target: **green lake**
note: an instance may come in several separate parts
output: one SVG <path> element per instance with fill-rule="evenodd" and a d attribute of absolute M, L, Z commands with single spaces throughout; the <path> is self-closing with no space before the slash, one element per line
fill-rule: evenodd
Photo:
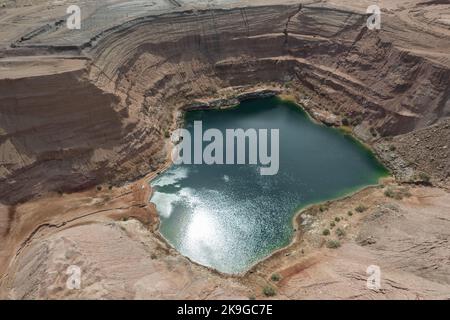
<path fill-rule="evenodd" d="M 276 98 L 243 101 L 238 107 L 224 110 L 190 111 L 185 114 L 185 128 L 192 132 L 194 121 L 203 121 L 203 129 L 216 128 L 222 131 L 236 128 L 279 129 L 279 173 L 271 176 L 260 175 L 259 165 L 174 165 L 150 183 L 155 190 L 150 202 L 155 203 L 161 219 L 160 231 L 167 241 L 182 254 L 203 265 L 231 274 L 244 272 L 259 260 L 269 255 L 275 250 L 289 244 L 293 235 L 292 218 L 299 209 L 308 205 L 340 197 L 369 185 L 378 184 L 378 179 L 389 174 L 369 150 L 341 131 L 314 123 L 300 107 L 293 103 Z"/>

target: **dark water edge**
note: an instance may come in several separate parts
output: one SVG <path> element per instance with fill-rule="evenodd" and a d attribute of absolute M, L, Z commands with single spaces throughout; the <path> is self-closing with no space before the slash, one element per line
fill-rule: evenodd
<path fill-rule="evenodd" d="M 336 128 L 331 128 L 315 123 L 299 105 L 276 97 L 243 102 L 235 107 L 224 110 L 190 111 L 185 114 L 186 127 L 191 130 L 190 124 L 196 120 L 203 120 L 204 130 L 208 128 L 261 128 L 280 127 L 280 177 L 263 177 L 253 174 L 252 166 L 238 166 L 174 165 L 152 182 L 155 192 L 151 200 L 156 204 L 161 219 L 160 232 L 167 241 L 182 254 L 194 261 L 225 273 L 235 274 L 244 272 L 257 262 L 290 243 L 293 237 L 292 220 L 296 213 L 310 205 L 341 198 L 369 186 L 378 184 L 379 179 L 389 174 L 369 148 L 350 135 Z M 306 150 L 313 159 L 308 160 L 301 151 Z"/>

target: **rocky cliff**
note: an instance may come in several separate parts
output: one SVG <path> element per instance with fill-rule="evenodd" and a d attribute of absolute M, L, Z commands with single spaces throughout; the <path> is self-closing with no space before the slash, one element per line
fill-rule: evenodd
<path fill-rule="evenodd" d="M 82 53 L 86 63 L 73 70 L 33 76 L 2 77 L 0 89 L 1 109 L 1 180 L 0 194 L 3 201 L 12 203 L 46 191 L 69 191 L 100 183 L 117 183 L 143 175 L 155 168 L 164 160 L 163 139 L 173 125 L 175 112 L 180 105 L 196 98 L 217 94 L 221 88 L 276 84 L 288 86 L 293 84 L 300 97 L 311 99 L 320 107 L 359 127 L 363 138 L 370 131 L 369 139 L 407 133 L 436 123 L 450 114 L 449 67 L 450 61 L 444 49 L 450 46 L 448 35 L 437 32 L 422 32 L 420 37 L 405 39 L 405 35 L 419 32 L 419 26 L 406 24 L 394 15 L 383 16 L 383 29 L 377 32 L 366 29 L 367 14 L 325 5 L 297 4 L 210 10 L 196 10 L 139 18 L 113 28 L 79 45 L 77 50 Z M 440 52 L 426 52 L 431 45 Z M 23 64 L 16 70 L 25 70 L 28 64 Z M 4 59 L 3 64 L 11 68 L 11 63 Z"/>

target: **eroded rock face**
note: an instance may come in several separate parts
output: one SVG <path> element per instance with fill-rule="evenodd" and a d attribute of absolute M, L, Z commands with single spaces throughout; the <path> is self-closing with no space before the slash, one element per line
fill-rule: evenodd
<path fill-rule="evenodd" d="M 61 191 L 79 190 L 106 181 L 124 181 L 131 170 L 134 176 L 144 175 L 155 164 L 150 156 L 158 159 L 157 153 L 165 159 L 165 150 L 157 143 L 158 137 L 151 133 L 151 127 L 139 122 L 139 115 L 129 113 L 125 105 L 120 105 L 120 99 L 115 95 L 101 90 L 89 80 L 84 59 L 70 70 L 66 70 L 57 64 L 59 59 L 54 61 L 60 73 L 41 74 L 39 70 L 28 70 L 26 62 L 19 66 L 28 76 L 0 79 L 1 130 L 0 143 L 0 194 L 3 203 L 9 204 L 28 199 L 33 196 L 51 191 Z M 136 156 L 141 159 L 135 162 Z"/>
<path fill-rule="evenodd" d="M 448 61 L 439 55 L 427 56 L 419 52 L 426 46 L 449 47 L 449 38 L 436 32 L 426 33 L 419 38 L 404 39 L 405 29 L 414 32 L 414 27 L 400 22 L 394 16 L 386 15 L 382 32 L 365 29 L 366 15 L 349 10 L 339 10 L 332 7 L 309 5 L 280 5 L 220 10 L 190 11 L 140 19 L 116 27 L 93 40 L 80 44 L 89 58 L 84 66 L 56 74 L 39 75 L 13 79 L 7 76 L 1 82 L 1 142 L 2 157 L 0 194 L 4 202 L 13 203 L 46 191 L 73 190 L 105 181 L 115 183 L 142 175 L 157 167 L 164 159 L 164 137 L 174 124 L 177 108 L 197 98 L 215 94 L 221 87 L 292 83 L 301 97 L 308 96 L 324 110 L 361 125 L 364 131 L 372 130 L 383 136 L 406 133 L 438 121 L 450 114 L 448 83 L 450 76 Z"/>
<path fill-rule="evenodd" d="M 3 130 L 1 138 L 1 194 L 2 200 L 10 201 L 21 200 L 28 195 L 43 192 L 50 185 L 56 190 L 83 186 L 97 180 L 95 168 L 108 158 L 106 149 L 124 137 L 121 120 L 114 108 L 118 101 L 113 94 L 105 94 L 86 79 L 86 73 L 81 69 L 56 74 L 41 75 L 23 78 L 0 80 L 0 97 L 1 111 L 0 126 Z M 103 144 L 105 152 L 100 151 Z M 29 191 L 22 190 L 25 186 Z"/>

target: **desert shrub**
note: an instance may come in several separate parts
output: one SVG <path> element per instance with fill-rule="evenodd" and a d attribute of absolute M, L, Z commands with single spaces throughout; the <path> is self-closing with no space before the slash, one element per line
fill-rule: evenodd
<path fill-rule="evenodd" d="M 340 237 L 344 237 L 345 235 L 345 231 L 340 228 L 337 228 L 336 231 L 335 230 L 337 236 Z"/>
<path fill-rule="evenodd" d="M 359 205 L 359 206 L 355 208 L 355 211 L 359 212 L 360 213 L 361 213 L 367 210 L 368 209 L 367 207 L 363 205 Z"/>
<path fill-rule="evenodd" d="M 335 249 L 340 247 L 340 242 L 336 240 L 328 240 L 326 244 L 326 247 L 331 249 Z"/>
<path fill-rule="evenodd" d="M 411 195 L 408 188 L 402 188 L 395 190 L 392 188 L 390 187 L 385 190 L 384 194 L 387 198 L 388 197 L 398 200 L 401 200 L 406 197 L 410 197 Z"/>
<path fill-rule="evenodd" d="M 263 294 L 268 297 L 271 297 L 276 295 L 276 292 L 274 288 L 270 286 L 265 286 L 263 289 Z"/>
<path fill-rule="evenodd" d="M 404 187 L 405 188 L 401 188 L 399 191 L 399 193 L 403 196 L 401 197 L 405 197 L 408 198 L 412 196 L 412 195 L 409 190 L 408 188 Z"/>
<path fill-rule="evenodd" d="M 349 126 L 350 123 L 348 119 L 347 118 L 343 118 L 342 121 L 342 125 L 345 126 Z"/>
<path fill-rule="evenodd" d="M 362 123 L 363 119 L 362 115 L 357 115 L 352 121 L 352 125 L 355 126 L 356 126 Z"/>
<path fill-rule="evenodd" d="M 273 273 L 275 274 L 272 274 L 271 279 L 272 281 L 276 282 L 281 280 L 281 275 L 277 273 Z"/>
<path fill-rule="evenodd" d="M 288 81 L 284 83 L 284 87 L 287 88 L 293 87 L 292 86 L 292 81 Z"/>
<path fill-rule="evenodd" d="M 392 145 L 390 145 L 389 150 L 391 151 L 395 151 L 396 150 L 396 146 Z"/>
<path fill-rule="evenodd" d="M 352 211 L 348 211 L 347 215 L 348 213 L 348 216 L 352 216 L 353 214 L 353 212 Z"/>
<path fill-rule="evenodd" d="M 330 224 L 331 229 L 332 228 L 336 226 L 334 225 L 336 225 L 334 221 L 333 220 Z"/>
<path fill-rule="evenodd" d="M 322 233 L 325 237 L 326 236 L 330 235 L 330 230 L 328 229 L 324 229 Z"/>
<path fill-rule="evenodd" d="M 390 188 L 388 188 L 384 191 L 384 195 L 387 197 L 392 198 L 394 198 L 395 194 L 394 190 L 393 189 L 389 187 Z"/>
<path fill-rule="evenodd" d="M 430 183 L 431 179 L 431 178 L 428 174 L 424 172 L 420 172 L 418 175 L 418 177 L 421 183 L 422 182 L 427 184 Z"/>
<path fill-rule="evenodd" d="M 170 138 L 171 135 L 169 131 L 166 130 L 164 133 L 165 138 Z"/>
<path fill-rule="evenodd" d="M 335 217 L 335 221 L 338 222 L 340 222 L 341 218 L 337 217 Z"/>
<path fill-rule="evenodd" d="M 101 191 L 102 189 L 102 185 L 101 187 L 100 185 L 96 187 L 97 191 Z"/>

